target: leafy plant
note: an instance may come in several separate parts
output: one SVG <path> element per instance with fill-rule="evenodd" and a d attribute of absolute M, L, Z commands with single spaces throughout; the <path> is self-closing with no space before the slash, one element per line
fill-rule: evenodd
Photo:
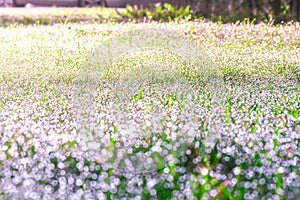
<path fill-rule="evenodd" d="M 163 4 L 157 3 L 152 6 L 148 9 L 145 9 L 134 6 L 127 5 L 125 11 L 120 11 L 116 10 L 120 17 L 124 19 L 137 20 L 144 20 L 144 19 L 156 21 L 171 21 L 175 19 L 191 19 L 193 11 L 191 10 L 189 6 L 185 7 L 186 8 L 181 7 L 177 8 L 167 3 Z"/>

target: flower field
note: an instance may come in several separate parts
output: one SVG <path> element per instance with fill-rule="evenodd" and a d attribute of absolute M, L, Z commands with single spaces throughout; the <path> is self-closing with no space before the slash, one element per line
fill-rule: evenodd
<path fill-rule="evenodd" d="M 2 199 L 296 199 L 300 194 L 300 25 L 294 22 L 276 25 L 261 23 L 253 25 L 248 21 L 230 24 L 215 23 L 203 20 L 179 20 L 166 23 L 150 22 L 88 22 L 79 20 L 74 23 L 66 21 L 49 25 L 16 23 L 0 27 L 0 169 L 0 195 Z M 85 65 L 95 52 L 104 51 L 101 45 L 127 32 L 135 34 L 135 30 L 162 29 L 179 35 L 200 46 L 194 47 L 178 45 L 178 49 L 186 56 L 201 48 L 206 56 L 202 63 L 208 60 L 218 79 L 218 86 L 210 77 L 206 80 L 206 68 L 197 68 L 197 63 L 187 65 L 174 54 L 162 52 L 163 46 L 154 50 L 134 53 L 123 56 L 111 54 L 114 63 L 104 69 L 104 75 L 88 83 L 95 86 L 88 102 L 94 102 L 95 121 L 101 133 L 93 133 L 92 141 L 103 143 L 105 150 L 97 146 L 91 150 L 84 135 L 91 129 L 84 127 L 92 121 L 78 122 L 77 114 L 87 110 L 85 103 L 78 97 L 78 80 L 82 83 L 89 74 L 84 74 Z M 120 129 L 130 119 L 147 126 L 141 126 L 142 132 L 150 133 L 139 137 L 124 135 Z M 135 153 L 138 164 L 129 169 L 122 160 L 127 152 Z M 144 44 L 143 37 L 136 37 L 133 44 Z M 172 37 L 164 37 L 161 42 L 172 43 Z M 113 93 L 113 88 L 124 89 L 123 93 Z M 140 163 L 144 163 L 147 170 L 138 168 Z M 129 50 L 121 45 L 114 45 L 124 51 Z M 187 92 L 193 89 L 192 102 Z M 188 145 L 179 142 L 185 139 L 190 139 Z M 134 114 L 120 117 L 120 112 Z M 150 158 L 139 157 L 141 151 Z M 189 130 L 193 130 L 193 137 L 188 138 Z M 122 78 L 122 86 L 115 83 Z M 121 167 L 113 164 L 118 160 Z M 140 87 L 141 81 L 146 87 Z M 178 91 L 185 92 L 178 95 Z"/>

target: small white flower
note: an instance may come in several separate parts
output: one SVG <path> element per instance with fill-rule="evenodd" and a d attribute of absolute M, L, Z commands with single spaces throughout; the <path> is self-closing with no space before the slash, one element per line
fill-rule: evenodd
<path fill-rule="evenodd" d="M 283 167 L 279 167 L 277 170 L 277 172 L 281 174 L 284 173 L 285 169 Z"/>
<path fill-rule="evenodd" d="M 241 169 L 239 167 L 235 167 L 233 170 L 233 172 L 235 175 L 239 175 L 241 173 Z"/>
<path fill-rule="evenodd" d="M 170 170 L 167 166 L 167 168 L 164 168 L 164 173 L 166 173 L 166 174 L 170 172 Z"/>
<path fill-rule="evenodd" d="M 201 174 L 204 176 L 206 176 L 208 173 L 209 172 L 207 168 L 202 168 L 201 170 Z"/>

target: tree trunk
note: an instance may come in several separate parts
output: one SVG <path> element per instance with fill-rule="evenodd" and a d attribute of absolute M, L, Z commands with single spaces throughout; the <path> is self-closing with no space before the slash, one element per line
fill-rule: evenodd
<path fill-rule="evenodd" d="M 295 12 L 297 12 L 295 14 L 297 22 L 298 21 L 300 21 L 300 0 L 298 0 L 294 3 L 296 3 L 296 8 Z"/>
<path fill-rule="evenodd" d="M 207 17 L 211 17 L 212 15 L 212 4 L 214 3 L 209 0 L 206 0 L 206 12 L 204 16 Z"/>
<path fill-rule="evenodd" d="M 274 16 L 275 20 L 275 24 L 276 23 L 280 21 L 281 9 L 281 0 L 269 0 L 269 2 L 271 6 Z"/>

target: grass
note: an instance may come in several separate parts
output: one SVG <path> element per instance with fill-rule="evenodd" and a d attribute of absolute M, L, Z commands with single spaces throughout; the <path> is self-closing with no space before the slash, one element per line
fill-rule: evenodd
<path fill-rule="evenodd" d="M 1 10 L 3 27 L 0 27 L 0 57 L 1 61 L 0 72 L 0 152 L 1 176 L 0 190 L 4 199 L 15 199 L 68 198 L 100 199 L 104 196 L 108 199 L 141 197 L 145 199 L 156 198 L 161 199 L 182 198 L 214 199 L 296 199 L 300 186 L 299 153 L 300 125 L 300 26 L 298 22 L 275 26 L 262 23 L 254 25 L 246 21 L 234 24 L 215 23 L 199 20 L 187 22 L 183 20 L 169 23 L 137 23 L 113 22 L 99 23 L 98 9 L 67 10 L 50 8 L 47 12 L 47 18 L 54 20 L 50 23 L 37 22 L 42 14 L 37 11 L 30 16 L 24 11 L 15 9 L 22 14 L 11 15 L 9 10 Z M 162 28 L 185 34 L 200 44 L 220 71 L 225 85 L 223 121 L 219 128 L 223 133 L 213 146 L 209 147 L 205 142 L 205 135 L 209 134 L 205 114 L 199 114 L 199 120 L 201 135 L 196 137 L 194 142 L 185 155 L 179 156 L 180 162 L 147 174 L 121 174 L 89 156 L 74 124 L 74 100 L 75 82 L 86 59 L 100 43 L 122 32 L 149 27 L 147 28 Z M 204 91 L 197 103 L 208 111 L 216 105 Z M 146 90 L 138 90 L 136 102 L 147 99 Z M 110 137 L 108 141 L 110 149 L 116 149 L 117 138 Z M 122 67 L 130 65 L 126 60 L 118 59 L 115 64 Z M 72 23 L 71 17 L 81 17 L 78 23 Z M 115 126 L 108 127 L 110 133 L 118 132 Z M 160 62 L 169 64 L 171 60 L 162 58 Z M 24 23 L 25 16 L 35 20 Z M 157 160 L 161 160 L 160 155 L 153 155 Z M 82 20 L 87 16 L 95 16 L 86 20 Z M 173 97 L 171 106 L 177 101 Z M 168 140 L 165 133 L 162 138 Z M 108 9 L 107 16 L 112 15 Z M 9 18 L 9 24 L 4 20 Z"/>
<path fill-rule="evenodd" d="M 0 8 L 1 17 L 0 24 L 3 26 L 7 26 L 14 23 L 27 25 L 30 24 L 35 24 L 40 25 L 38 24 L 48 25 L 58 23 L 68 23 L 91 22 L 101 22 L 118 20 L 119 18 L 117 14 L 114 9 L 94 8 L 89 8 L 85 9 L 81 8 L 62 8 L 49 7 L 45 8 L 28 8 L 24 9 L 20 8 Z"/>

